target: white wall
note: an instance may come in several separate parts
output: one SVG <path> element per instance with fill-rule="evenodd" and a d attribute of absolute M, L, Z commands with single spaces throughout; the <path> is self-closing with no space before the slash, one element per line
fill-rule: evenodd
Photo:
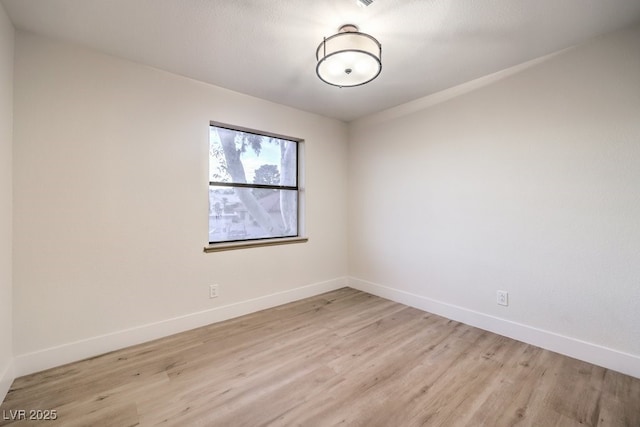
<path fill-rule="evenodd" d="M 350 191 L 350 272 L 352 285 L 532 342 L 640 376 L 640 57 L 640 26 L 572 49 L 511 77 L 435 106 L 398 117 L 395 109 L 355 122 L 350 129 L 349 169 Z M 507 308 L 496 304 L 496 289 L 509 291 L 510 304 Z"/>
<path fill-rule="evenodd" d="M 14 316 L 16 371 L 24 373 L 264 307 L 345 285 L 347 271 L 346 240 L 346 191 L 347 128 L 343 123 L 86 50 L 18 31 L 16 43 L 14 180 L 15 184 L 14 237 Z M 306 139 L 306 227 L 309 243 L 203 254 L 208 237 L 208 124 L 212 120 Z M 208 300 L 208 284 L 220 284 L 220 298 Z"/>
<path fill-rule="evenodd" d="M 0 403 L 13 380 L 12 361 L 13 357 L 12 340 L 12 164 L 12 148 L 13 100 L 13 75 L 14 29 L 0 2 Z"/>

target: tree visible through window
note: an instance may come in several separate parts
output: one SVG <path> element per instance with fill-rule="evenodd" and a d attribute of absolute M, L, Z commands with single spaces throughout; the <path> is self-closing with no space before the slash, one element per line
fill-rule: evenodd
<path fill-rule="evenodd" d="M 215 243 L 299 236 L 298 223 L 298 141 L 242 129 L 235 129 L 226 125 L 212 124 L 210 128 L 209 171 L 209 243 Z"/>

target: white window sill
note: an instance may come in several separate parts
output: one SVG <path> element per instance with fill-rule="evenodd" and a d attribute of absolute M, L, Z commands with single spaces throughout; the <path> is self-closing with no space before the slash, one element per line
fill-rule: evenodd
<path fill-rule="evenodd" d="M 260 240 L 219 243 L 211 244 L 204 247 L 204 253 L 216 252 L 240 249 L 258 247 L 262 247 L 280 245 L 300 243 L 304 243 L 308 241 L 308 237 L 289 237 L 285 238 L 279 238 Z"/>

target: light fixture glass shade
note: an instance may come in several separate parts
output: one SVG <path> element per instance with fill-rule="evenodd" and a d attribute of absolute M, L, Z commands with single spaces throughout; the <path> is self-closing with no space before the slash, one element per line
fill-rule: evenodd
<path fill-rule="evenodd" d="M 324 39 L 317 49 L 316 56 L 318 61 L 316 71 L 320 79 L 331 85 L 342 87 L 349 87 L 362 85 L 371 81 L 379 75 L 382 67 L 381 60 L 381 45 L 376 39 L 369 35 L 357 31 L 357 27 L 349 25 L 341 28 L 341 32 Z"/>

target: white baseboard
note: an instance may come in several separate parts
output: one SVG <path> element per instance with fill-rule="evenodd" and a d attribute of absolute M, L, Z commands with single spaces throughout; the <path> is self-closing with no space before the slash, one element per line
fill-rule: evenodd
<path fill-rule="evenodd" d="M 348 280 L 348 285 L 353 288 L 457 321 L 568 356 L 635 377 L 640 379 L 640 357 L 598 345 L 497 317 L 439 301 L 426 297 L 351 277 Z"/>
<path fill-rule="evenodd" d="M 14 370 L 13 361 L 10 361 L 8 365 L 5 367 L 4 372 L 0 371 L 1 372 L 0 377 L 0 404 L 3 402 L 15 378 Z"/>
<path fill-rule="evenodd" d="M 290 290 L 267 295 L 211 309 L 111 333 L 61 345 L 54 347 L 16 356 L 14 360 L 14 372 L 16 377 L 25 375 L 84 359 L 188 330 L 262 310 L 320 294 L 347 286 L 347 278 L 343 277 L 327 281 L 300 287 Z"/>

